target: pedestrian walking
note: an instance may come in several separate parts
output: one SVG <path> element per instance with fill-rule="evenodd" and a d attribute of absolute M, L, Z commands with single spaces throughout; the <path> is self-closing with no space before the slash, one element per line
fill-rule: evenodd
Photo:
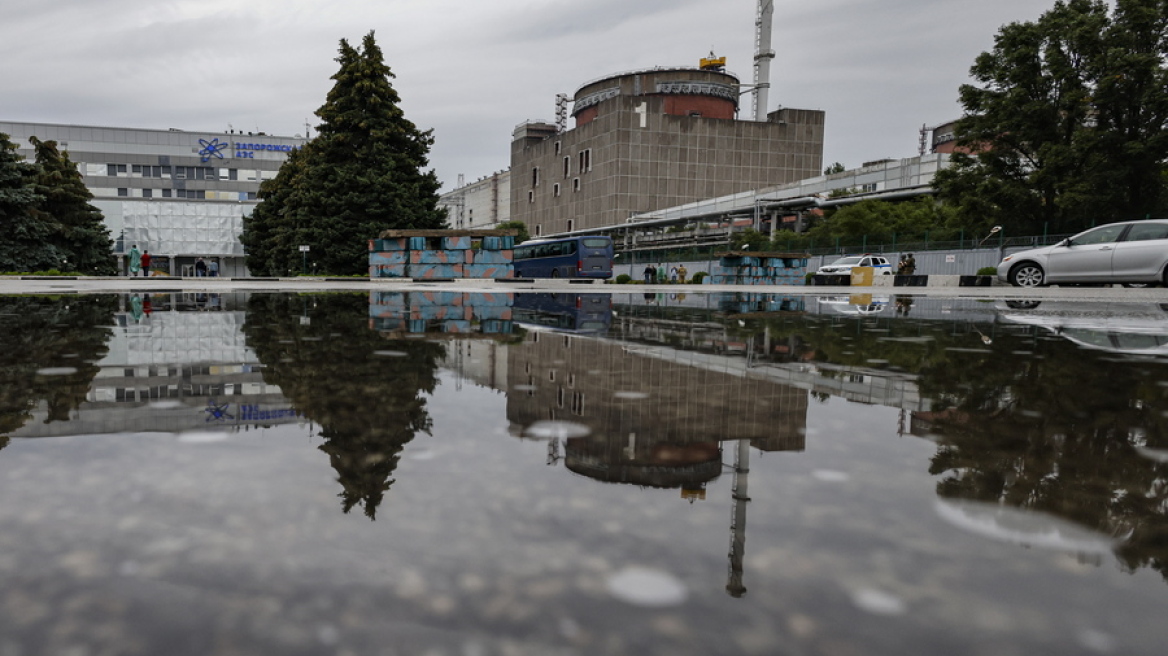
<path fill-rule="evenodd" d="M 657 272 L 657 282 L 664 284 L 667 279 L 666 274 L 666 270 L 663 263 L 658 265 Z"/>
<path fill-rule="evenodd" d="M 205 277 L 207 274 L 207 265 L 203 258 L 199 257 L 201 258 L 197 258 L 195 265 L 195 273 L 196 277 Z"/>
<path fill-rule="evenodd" d="M 134 244 L 128 254 L 129 274 L 132 277 L 137 276 L 141 269 L 142 261 L 141 263 L 142 255 L 136 244 Z"/>
<path fill-rule="evenodd" d="M 916 264 L 915 259 L 912 253 L 908 253 L 904 261 L 904 271 L 905 275 L 914 275 Z"/>
<path fill-rule="evenodd" d="M 643 272 L 644 282 L 647 284 L 652 284 L 656 275 L 656 271 L 652 264 L 647 264 Z"/>
<path fill-rule="evenodd" d="M 219 264 L 217 259 L 212 259 L 208 265 L 208 272 L 210 277 L 218 277 L 219 271 Z"/>
<path fill-rule="evenodd" d="M 148 250 L 144 250 L 140 260 L 143 276 L 148 277 L 150 274 L 152 258 Z"/>
<path fill-rule="evenodd" d="M 685 266 L 683 265 L 678 267 L 678 275 L 680 284 L 685 284 L 688 272 Z"/>
<path fill-rule="evenodd" d="M 677 267 L 672 267 L 670 271 L 670 282 L 674 284 L 678 283 L 679 272 Z"/>

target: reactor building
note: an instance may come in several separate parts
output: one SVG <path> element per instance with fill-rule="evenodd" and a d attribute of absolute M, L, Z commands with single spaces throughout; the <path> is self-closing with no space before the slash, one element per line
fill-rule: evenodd
<path fill-rule="evenodd" d="M 570 99 L 574 128 L 566 130 L 568 97 L 558 97 L 556 122 L 527 121 L 515 128 L 511 149 L 511 219 L 525 222 L 533 237 L 622 225 L 635 214 L 801 180 L 822 174 L 825 112 L 818 110 L 781 108 L 753 121 L 737 118 L 743 87 L 737 76 L 724 70 L 725 59 L 710 57 L 696 67 L 663 67 L 617 74 L 583 84 Z"/>

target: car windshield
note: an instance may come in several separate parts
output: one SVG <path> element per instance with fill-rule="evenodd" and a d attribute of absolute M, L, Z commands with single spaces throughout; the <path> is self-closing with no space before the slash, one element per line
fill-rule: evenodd
<path fill-rule="evenodd" d="M 850 265 L 855 265 L 860 262 L 861 258 L 853 256 L 854 257 L 845 257 L 837 260 L 832 263 L 831 262 L 831 266 Z"/>

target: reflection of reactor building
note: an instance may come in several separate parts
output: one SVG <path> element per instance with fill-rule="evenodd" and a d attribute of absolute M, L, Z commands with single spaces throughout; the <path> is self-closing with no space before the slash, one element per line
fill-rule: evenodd
<path fill-rule="evenodd" d="M 736 120 L 740 90 L 738 77 L 724 71 L 679 67 L 644 70 L 612 76 L 583 85 L 573 97 L 574 129 L 560 132 L 554 124 L 535 122 L 522 124 L 514 132 L 511 155 L 511 219 L 525 222 L 533 236 L 622 224 L 634 214 L 812 177 L 821 174 L 825 114 L 818 110 L 781 109 L 771 113 L 765 121 Z"/>
<path fill-rule="evenodd" d="M 508 348 L 511 389 L 508 394 L 508 418 L 512 425 L 526 427 L 538 421 L 568 421 L 588 426 L 589 436 L 567 439 L 564 459 L 569 469 L 599 480 L 659 487 L 699 485 L 717 477 L 722 472 L 720 441 L 748 440 L 753 447 L 766 451 L 804 449 L 808 391 L 780 383 L 653 357 L 646 348 L 563 333 L 531 331 L 523 343 Z"/>

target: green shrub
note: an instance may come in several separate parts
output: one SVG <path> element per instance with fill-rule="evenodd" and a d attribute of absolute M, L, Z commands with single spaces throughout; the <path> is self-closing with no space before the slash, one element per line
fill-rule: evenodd
<path fill-rule="evenodd" d="M 997 271 L 997 268 L 992 266 L 985 267 L 978 268 L 976 275 L 996 275 Z"/>
<path fill-rule="evenodd" d="M 615 280 L 616 284 L 628 284 L 632 279 L 631 275 L 625 274 L 619 274 Z"/>
<path fill-rule="evenodd" d="M 692 284 L 702 284 L 703 280 L 709 273 L 703 271 L 699 271 L 694 274 L 692 278 Z"/>

